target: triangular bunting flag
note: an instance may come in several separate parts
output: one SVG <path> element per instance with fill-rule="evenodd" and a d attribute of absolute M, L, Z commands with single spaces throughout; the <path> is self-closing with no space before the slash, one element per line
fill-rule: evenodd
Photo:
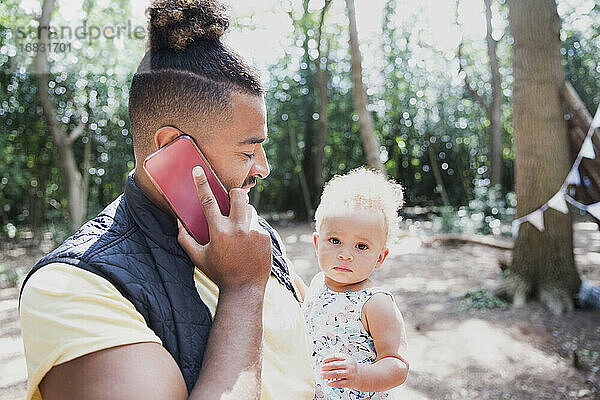
<path fill-rule="evenodd" d="M 582 146 L 580 152 L 582 156 L 590 159 L 594 159 L 595 155 L 594 148 L 592 143 L 591 136 L 588 136 L 584 141 Z"/>
<path fill-rule="evenodd" d="M 544 231 L 545 227 L 544 226 L 544 219 L 543 212 L 540 208 L 527 216 L 527 220 L 533 225 L 540 231 Z"/>
<path fill-rule="evenodd" d="M 521 222 L 517 220 L 514 220 L 512 223 L 512 234 L 514 239 L 516 239 L 518 236 L 519 231 Z"/>
<path fill-rule="evenodd" d="M 587 211 L 591 214 L 597 219 L 600 219 L 600 202 L 592 204 L 591 204 L 586 207 Z"/>
<path fill-rule="evenodd" d="M 573 168 L 569 173 L 566 180 L 567 184 L 580 185 L 581 181 L 579 173 L 577 168 Z"/>
<path fill-rule="evenodd" d="M 591 128 L 594 129 L 598 127 L 600 127 L 600 103 L 599 105 L 596 112 L 592 122 L 591 124 Z"/>
<path fill-rule="evenodd" d="M 554 195 L 547 203 L 549 207 L 561 212 L 564 214 L 567 214 L 569 210 L 562 191 L 560 191 Z"/>

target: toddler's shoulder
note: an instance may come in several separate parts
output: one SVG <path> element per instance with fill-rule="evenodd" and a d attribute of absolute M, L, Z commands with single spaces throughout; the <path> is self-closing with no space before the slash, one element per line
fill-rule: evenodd
<path fill-rule="evenodd" d="M 324 273 L 320 272 L 314 276 L 311 281 L 308 287 L 306 295 L 305 302 L 313 302 L 317 300 L 323 292 L 325 287 L 324 280 Z"/>
<path fill-rule="evenodd" d="M 315 288 L 321 288 L 324 282 L 324 273 L 322 272 L 320 272 L 316 274 L 312 279 L 309 286 L 309 290 Z"/>
<path fill-rule="evenodd" d="M 385 318 L 394 317 L 401 313 L 391 293 L 383 290 L 378 290 L 373 293 L 365 303 L 362 310 L 365 315 L 369 317 L 374 317 Z"/>
<path fill-rule="evenodd" d="M 399 339 L 404 347 L 406 340 L 405 325 L 402 315 L 391 294 L 384 291 L 373 294 L 369 300 L 364 305 L 361 319 L 366 329 L 371 335 L 375 341 L 376 345 L 383 343 L 394 343 Z"/>

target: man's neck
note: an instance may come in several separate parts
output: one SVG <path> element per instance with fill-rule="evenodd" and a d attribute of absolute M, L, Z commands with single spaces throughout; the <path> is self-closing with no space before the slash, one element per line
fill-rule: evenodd
<path fill-rule="evenodd" d="M 158 207 L 162 210 L 170 214 L 174 217 L 176 217 L 165 198 L 158 191 L 150 179 L 147 175 L 143 168 L 136 166 L 134 173 L 133 179 L 136 184 L 144 194 L 146 196 Z"/>

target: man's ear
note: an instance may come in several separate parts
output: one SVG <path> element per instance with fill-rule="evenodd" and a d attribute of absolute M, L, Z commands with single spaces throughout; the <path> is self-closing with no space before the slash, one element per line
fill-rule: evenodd
<path fill-rule="evenodd" d="M 317 232 L 313 232 L 313 239 L 315 250 L 316 251 L 318 251 L 318 242 L 319 234 Z"/>
<path fill-rule="evenodd" d="M 376 269 L 380 267 L 386 258 L 389 253 L 389 248 L 384 248 L 380 253 L 377 261 L 375 267 Z"/>
<path fill-rule="evenodd" d="M 160 128 L 156 131 L 154 136 L 155 150 L 161 148 L 168 143 L 174 139 L 182 134 L 182 132 L 176 128 L 171 126 L 165 126 Z"/>

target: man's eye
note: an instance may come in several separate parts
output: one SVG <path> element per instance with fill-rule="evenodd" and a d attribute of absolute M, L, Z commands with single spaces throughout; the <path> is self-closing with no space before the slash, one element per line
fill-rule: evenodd
<path fill-rule="evenodd" d="M 332 244 L 336 245 L 341 243 L 339 239 L 335 238 L 329 238 L 328 241 Z"/>
<path fill-rule="evenodd" d="M 255 154 L 256 153 L 243 153 L 243 155 L 247 157 L 249 159 L 250 159 L 254 158 Z"/>
<path fill-rule="evenodd" d="M 355 246 L 360 250 L 367 250 L 369 248 L 366 244 L 362 243 L 359 243 Z"/>

